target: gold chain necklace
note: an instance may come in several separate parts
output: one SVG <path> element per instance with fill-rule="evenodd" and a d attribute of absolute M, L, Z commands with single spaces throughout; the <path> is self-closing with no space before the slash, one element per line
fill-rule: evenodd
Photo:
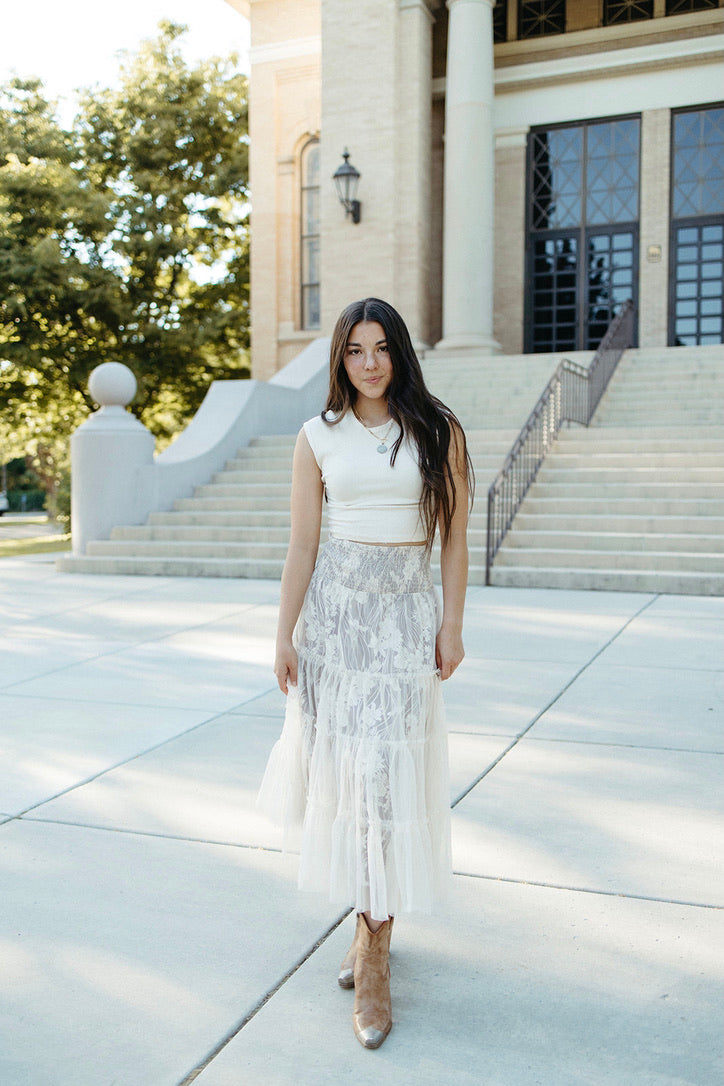
<path fill-rule="evenodd" d="M 375 441 L 380 442 L 377 446 L 377 452 L 382 455 L 388 451 L 388 447 L 386 443 L 389 436 L 395 423 L 395 419 L 391 419 L 386 431 L 384 435 L 380 438 L 371 431 L 380 428 L 380 426 L 374 427 L 370 427 L 366 425 L 354 409 L 353 410 L 354 415 L 363 427 Z"/>

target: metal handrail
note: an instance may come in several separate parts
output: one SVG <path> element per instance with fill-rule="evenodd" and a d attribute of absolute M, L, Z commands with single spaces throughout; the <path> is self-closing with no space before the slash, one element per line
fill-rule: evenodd
<path fill-rule="evenodd" d="M 489 585 L 493 562 L 523 500 L 564 422 L 574 422 L 588 426 L 622 354 L 632 344 L 634 321 L 633 302 L 628 300 L 609 326 L 588 368 L 565 358 L 559 364 L 506 457 L 503 466 L 488 490 L 486 557 L 486 585 Z"/>

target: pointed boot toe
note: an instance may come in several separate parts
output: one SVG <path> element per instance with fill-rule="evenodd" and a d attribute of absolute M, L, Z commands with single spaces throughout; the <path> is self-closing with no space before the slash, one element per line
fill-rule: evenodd
<path fill-rule="evenodd" d="M 374 1027 L 368 1027 L 358 1030 L 355 1022 L 355 1033 L 357 1038 L 364 1047 L 368 1049 L 374 1049 L 379 1048 L 386 1038 L 391 1029 L 392 1023 L 390 1021 L 385 1030 L 380 1030 Z"/>
<path fill-rule="evenodd" d="M 346 989 L 350 989 L 354 988 L 354 966 L 347 966 L 343 963 L 338 976 L 338 983 L 341 988 Z"/>

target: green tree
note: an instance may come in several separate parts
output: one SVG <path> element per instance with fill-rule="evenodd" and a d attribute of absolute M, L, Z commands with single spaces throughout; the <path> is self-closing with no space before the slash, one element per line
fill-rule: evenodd
<path fill-rule="evenodd" d="M 178 47 L 183 28 L 164 22 L 157 37 L 123 60 L 118 87 L 85 92 L 71 130 L 63 130 L 39 80 L 15 80 L 0 89 L 0 435 L 5 459 L 26 451 L 47 480 L 61 472 L 70 434 L 91 409 L 86 383 L 91 369 L 104 360 L 122 361 L 133 370 L 140 386 L 133 410 L 165 443 L 193 414 L 212 379 L 248 376 L 248 174 L 247 85 L 234 56 L 188 66 Z"/>

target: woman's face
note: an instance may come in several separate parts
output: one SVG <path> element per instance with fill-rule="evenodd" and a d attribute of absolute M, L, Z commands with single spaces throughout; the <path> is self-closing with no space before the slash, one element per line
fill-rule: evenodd
<path fill-rule="evenodd" d="M 352 328 L 345 350 L 344 367 L 350 382 L 357 392 L 358 396 L 371 400 L 385 399 L 392 379 L 393 370 L 384 330 L 378 322 L 360 322 Z"/>

